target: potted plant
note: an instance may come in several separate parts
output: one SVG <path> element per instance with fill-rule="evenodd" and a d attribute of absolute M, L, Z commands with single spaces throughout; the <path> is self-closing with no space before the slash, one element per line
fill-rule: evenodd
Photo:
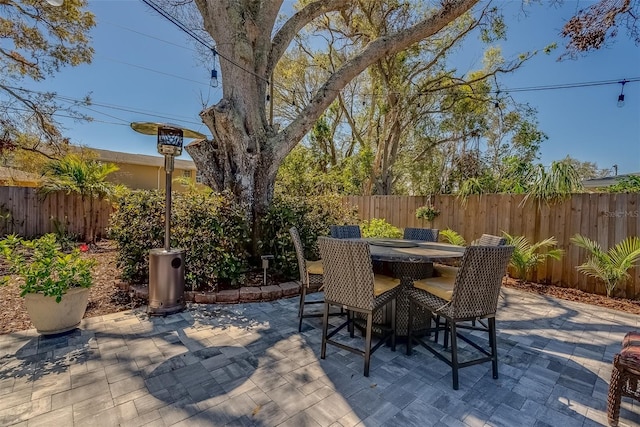
<path fill-rule="evenodd" d="M 54 234 L 47 234 L 37 239 L 25 240 L 15 235 L 9 235 L 0 242 L 0 255 L 6 260 L 9 272 L 20 277 L 22 281 L 20 285 L 21 296 L 25 297 L 25 304 L 31 320 L 38 332 L 45 335 L 62 333 L 76 328 L 82 319 L 87 308 L 89 288 L 93 285 L 92 268 L 95 264 L 94 260 L 82 259 L 78 247 L 67 253 L 61 251 Z M 11 277 L 4 277 L 4 284 L 9 281 Z"/>
<path fill-rule="evenodd" d="M 435 218 L 439 216 L 441 212 L 436 208 L 430 204 L 424 206 L 416 208 L 416 217 L 420 219 L 426 219 L 429 223 L 432 229 L 432 224 Z"/>

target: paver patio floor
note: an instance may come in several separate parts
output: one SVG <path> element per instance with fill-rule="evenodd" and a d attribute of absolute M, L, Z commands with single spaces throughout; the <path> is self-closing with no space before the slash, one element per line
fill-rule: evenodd
<path fill-rule="evenodd" d="M 0 336 L 0 425 L 42 426 L 229 426 L 560 426 L 564 427 L 606 425 L 606 398 L 612 360 L 626 331 L 640 329 L 640 316 L 504 289 L 498 319 L 499 380 L 492 379 L 490 362 L 460 370 L 460 391 L 452 390 L 450 368 L 420 347 L 407 357 L 402 343 L 395 352 L 384 346 L 373 355 L 370 378 L 362 376 L 363 358 L 329 346 L 326 360 L 319 359 L 321 318 L 305 319 L 303 333 L 297 333 L 297 298 L 268 302 L 231 305 L 191 305 L 183 312 L 169 316 L 149 318 L 142 309 L 84 320 L 80 328 L 67 336 L 40 338 L 34 330 Z M 623 398 L 620 426 L 640 426 L 640 404 Z"/>

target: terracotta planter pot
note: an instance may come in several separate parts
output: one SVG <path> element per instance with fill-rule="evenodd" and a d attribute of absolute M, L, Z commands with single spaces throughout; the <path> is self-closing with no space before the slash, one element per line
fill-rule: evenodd
<path fill-rule="evenodd" d="M 40 294 L 25 294 L 25 304 L 31 321 L 39 333 L 43 335 L 57 334 L 69 331 L 76 328 L 80 323 L 84 315 L 88 302 L 89 288 L 72 288 L 62 298 L 61 303 L 56 303 L 55 297 L 47 296 Z"/>

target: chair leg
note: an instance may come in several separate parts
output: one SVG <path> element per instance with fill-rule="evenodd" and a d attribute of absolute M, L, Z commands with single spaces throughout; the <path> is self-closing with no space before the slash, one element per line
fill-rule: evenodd
<path fill-rule="evenodd" d="M 449 323 L 450 323 L 448 319 L 445 319 L 444 340 L 443 338 L 443 341 L 444 349 L 447 349 L 448 347 L 448 341 L 449 327 Z"/>
<path fill-rule="evenodd" d="M 496 326 L 495 319 L 496 318 L 492 317 L 488 319 L 489 341 L 491 349 L 492 369 L 493 375 L 493 379 L 498 379 L 498 364 L 497 347 Z"/>
<path fill-rule="evenodd" d="M 366 332 L 366 336 L 364 354 L 364 376 L 367 377 L 369 376 L 369 372 L 371 351 L 372 330 L 373 316 L 371 311 L 367 315 Z"/>
<path fill-rule="evenodd" d="M 299 318 L 299 326 L 298 331 L 301 332 L 304 312 L 304 308 L 306 297 L 306 290 L 307 288 L 305 284 L 302 284 L 301 289 L 300 297 L 299 312 L 298 314 Z"/>
<path fill-rule="evenodd" d="M 355 334 L 355 326 L 354 322 L 355 318 L 354 319 L 355 314 L 353 311 L 347 310 L 347 320 L 349 321 L 348 328 L 349 333 L 351 338 L 354 338 Z"/>
<path fill-rule="evenodd" d="M 397 300 L 398 299 L 394 298 L 391 303 L 391 312 L 392 310 L 391 319 L 391 326 L 392 330 L 391 341 L 391 348 L 394 353 L 396 350 L 396 322 L 397 304 Z"/>
<path fill-rule="evenodd" d="M 621 374 L 618 368 L 617 369 L 615 358 L 612 370 L 611 378 L 608 393 L 607 416 L 609 425 L 614 427 L 618 426 L 621 400 L 621 386 L 622 388 Z"/>
<path fill-rule="evenodd" d="M 458 365 L 457 342 L 457 338 L 456 323 L 453 321 L 447 321 L 448 325 L 449 324 L 451 336 L 451 362 L 453 382 L 453 389 L 458 391 L 459 385 L 458 371 L 459 367 Z"/>
<path fill-rule="evenodd" d="M 412 298 L 409 298 L 409 302 L 408 319 L 407 327 L 406 350 L 406 354 L 411 356 L 412 350 L 412 330 L 413 320 L 414 302 Z"/>
<path fill-rule="evenodd" d="M 325 359 L 326 355 L 327 336 L 328 332 L 329 305 L 329 304 L 325 302 L 324 305 L 323 321 L 322 334 L 321 357 L 321 359 Z"/>

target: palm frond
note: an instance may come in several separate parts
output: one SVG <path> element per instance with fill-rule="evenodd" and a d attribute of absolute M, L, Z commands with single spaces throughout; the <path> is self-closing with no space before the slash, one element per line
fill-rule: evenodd
<path fill-rule="evenodd" d="M 466 246 L 467 242 L 460 234 L 455 231 L 451 229 L 440 230 L 439 234 L 445 242 L 455 245 L 460 246 Z"/>
<path fill-rule="evenodd" d="M 513 236 L 503 231 L 503 235 L 510 246 L 514 246 L 514 251 L 509 265 L 517 270 L 518 278 L 524 280 L 529 272 L 535 268 L 548 257 L 559 260 L 564 252 L 562 249 L 552 249 L 543 254 L 539 250 L 557 244 L 555 237 L 551 237 L 539 242 L 532 244 L 523 236 Z"/>
<path fill-rule="evenodd" d="M 578 271 L 588 276 L 601 280 L 605 285 L 607 289 L 607 296 L 612 296 L 614 288 L 630 277 L 628 269 L 634 266 L 640 259 L 640 239 L 637 237 L 629 237 L 620 242 L 606 252 L 603 252 L 600 246 L 594 241 L 580 235 L 575 235 L 570 240 L 575 244 L 589 251 L 590 256 L 584 264 L 576 267 Z"/>

